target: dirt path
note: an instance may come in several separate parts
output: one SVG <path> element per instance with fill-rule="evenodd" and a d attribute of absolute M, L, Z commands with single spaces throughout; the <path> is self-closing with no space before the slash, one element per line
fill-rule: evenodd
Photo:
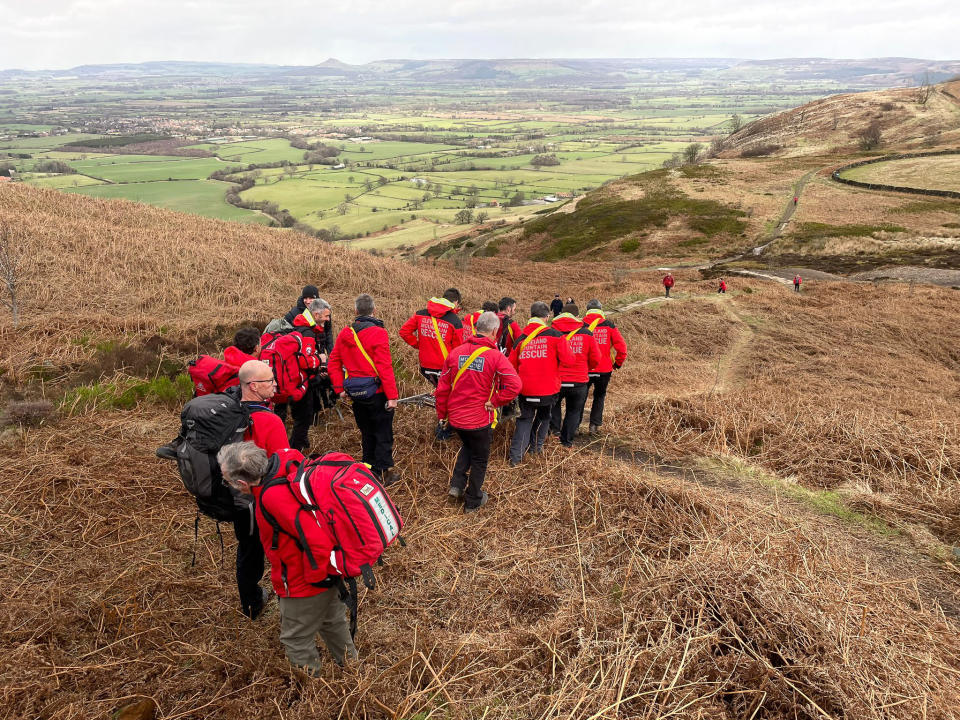
<path fill-rule="evenodd" d="M 780 219 L 768 237 L 765 243 L 753 249 L 753 255 L 759 255 L 773 242 L 780 237 L 794 213 L 797 206 L 793 201 L 794 197 L 800 197 L 804 188 L 807 183 L 819 170 L 811 170 L 800 178 L 794 186 L 792 195 Z"/>

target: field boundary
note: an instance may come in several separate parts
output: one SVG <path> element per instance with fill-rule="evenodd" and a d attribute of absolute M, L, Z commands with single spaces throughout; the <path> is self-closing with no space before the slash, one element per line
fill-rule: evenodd
<path fill-rule="evenodd" d="M 898 186 L 864 182 L 841 177 L 842 172 L 867 165 L 896 160 L 960 154 L 960 149 L 945 150 L 916 153 L 902 153 L 864 160 L 849 164 L 836 169 L 832 172 L 831 177 L 836 182 L 867 189 L 898 192 L 960 199 L 960 191 L 939 190 Z"/>

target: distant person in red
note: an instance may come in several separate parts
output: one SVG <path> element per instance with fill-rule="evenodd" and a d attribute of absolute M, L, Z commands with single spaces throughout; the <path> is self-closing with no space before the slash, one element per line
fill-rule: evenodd
<path fill-rule="evenodd" d="M 794 196 L 793 200 L 793 204 L 796 206 L 798 203 L 798 196 Z"/>
<path fill-rule="evenodd" d="M 562 446 L 571 447 L 582 420 L 583 412 L 589 389 L 589 373 L 595 371 L 601 360 L 601 353 L 593 334 L 577 316 L 579 311 L 576 305 L 569 304 L 564 307 L 564 312 L 553 321 L 552 327 L 563 334 L 571 354 L 572 362 L 561 359 L 560 371 L 561 387 L 551 414 L 551 431 L 558 435 Z M 565 414 L 561 408 L 561 403 L 565 403 Z"/>
<path fill-rule="evenodd" d="M 621 368 L 627 357 L 627 346 L 619 330 L 611 320 L 606 319 L 599 299 L 591 299 L 587 304 L 587 311 L 582 321 L 593 334 L 599 348 L 601 357 L 599 364 L 589 372 L 589 383 L 593 388 L 593 398 L 589 421 L 589 430 L 592 435 L 598 433 L 603 421 L 603 414 L 607 390 L 613 371 Z M 613 351 L 615 358 L 611 357 Z"/>
<path fill-rule="evenodd" d="M 410 346 L 418 349 L 420 372 L 435 388 L 441 371 L 451 349 L 461 344 L 470 333 L 464 331 L 463 324 L 458 315 L 462 296 L 456 288 L 449 288 L 439 297 L 430 298 L 426 308 L 418 311 L 400 328 L 399 335 Z"/>
<path fill-rule="evenodd" d="M 794 276 L 793 281 L 795 292 L 799 293 L 802 280 L 801 276 L 798 274 Z"/>
<path fill-rule="evenodd" d="M 673 276 L 668 272 L 663 278 L 662 282 L 665 289 L 665 297 L 669 298 L 671 289 L 675 283 Z"/>
<path fill-rule="evenodd" d="M 727 290 L 727 284 L 723 278 L 720 278 L 719 286 L 718 290 L 718 294 L 725 294 Z"/>
<path fill-rule="evenodd" d="M 464 327 L 464 339 L 476 334 L 475 325 L 477 320 L 482 313 L 487 311 L 498 312 L 499 308 L 498 303 L 491 301 L 483 301 L 481 310 L 465 315 L 462 320 Z"/>
<path fill-rule="evenodd" d="M 476 323 L 478 334 L 452 350 L 445 362 L 436 392 L 436 410 L 438 419 L 442 422 L 446 420 L 462 440 L 462 447 L 458 453 L 450 482 L 449 497 L 454 500 L 464 497 L 464 512 L 474 512 L 487 503 L 488 495 L 482 489 L 488 463 L 493 433 L 497 418 L 496 409 L 505 405 L 515 398 L 522 388 L 522 382 L 515 369 L 497 348 L 496 336 L 500 326 L 500 319 L 494 312 L 484 312 Z"/>

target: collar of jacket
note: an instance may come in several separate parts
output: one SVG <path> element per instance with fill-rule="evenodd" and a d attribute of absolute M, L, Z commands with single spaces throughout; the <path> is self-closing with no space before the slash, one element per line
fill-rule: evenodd
<path fill-rule="evenodd" d="M 357 316 L 354 321 L 354 325 L 362 325 L 366 326 L 373 325 L 378 326 L 382 328 L 385 327 L 383 320 L 369 316 Z"/>
<path fill-rule="evenodd" d="M 554 318 L 553 322 L 563 319 L 567 319 L 579 322 L 581 322 L 579 319 L 570 313 L 563 313 L 558 315 Z"/>
<path fill-rule="evenodd" d="M 456 304 L 445 298 L 432 297 L 429 302 L 439 304 L 449 308 L 451 310 L 455 310 Z"/>
<path fill-rule="evenodd" d="M 541 318 L 535 317 L 531 317 L 528 322 L 528 324 L 535 324 L 542 325 L 546 326 L 547 324 L 546 320 Z"/>
<path fill-rule="evenodd" d="M 486 347 L 495 348 L 497 347 L 495 339 L 490 338 L 483 336 L 471 336 L 467 341 L 468 344 L 481 345 Z"/>
<path fill-rule="evenodd" d="M 605 313 L 600 309 L 592 309 L 586 312 L 584 317 L 584 321 L 586 321 L 586 318 L 591 315 L 595 315 L 605 319 Z"/>

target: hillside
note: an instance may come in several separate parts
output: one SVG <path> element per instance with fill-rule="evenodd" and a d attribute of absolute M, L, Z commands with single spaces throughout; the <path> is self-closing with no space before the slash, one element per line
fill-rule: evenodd
<path fill-rule="evenodd" d="M 159 718 L 407 718 L 446 717 L 957 718 L 960 705 L 960 586 L 951 548 L 960 541 L 960 457 L 959 295 L 949 289 L 809 281 L 799 297 L 772 280 L 735 278 L 726 297 L 694 270 L 677 270 L 676 298 L 661 302 L 660 274 L 636 260 L 546 263 L 496 257 L 410 263 L 373 257 L 287 231 L 208 220 L 147 207 L 0 185 L 0 225 L 12 229 L 24 262 L 21 329 L 0 318 L 0 407 L 10 414 L 14 400 L 48 398 L 55 410 L 42 425 L 12 423 L 0 432 L 0 474 L 12 482 L 0 501 L 1 627 L 9 649 L 0 661 L 7 717 L 106 718 L 130 702 L 152 698 Z M 432 413 L 402 406 L 397 415 L 397 457 L 403 480 L 392 493 L 406 521 L 407 548 L 390 549 L 375 590 L 362 594 L 358 643 L 362 661 L 342 672 L 330 665 L 316 681 L 288 670 L 278 642 L 276 608 L 252 626 L 234 609 L 233 537 L 226 529 L 223 560 L 213 523 L 201 522 L 196 567 L 192 565 L 194 507 L 171 466 L 155 458 L 152 450 L 173 435 L 185 389 L 179 368 L 200 349 L 215 350 L 245 321 L 263 322 L 285 310 L 308 280 L 320 285 L 341 325 L 357 291 L 373 292 L 390 331 L 427 297 L 452 284 L 464 291 L 469 307 L 509 292 L 524 307 L 555 292 L 602 299 L 616 315 L 632 354 L 612 383 L 603 435 L 567 451 L 551 442 L 544 456 L 511 470 L 503 458 L 510 425 L 498 432 L 487 483 L 493 499 L 480 515 L 465 517 L 446 506 L 444 492 L 455 448 L 432 441 Z M 359 452 L 354 425 L 328 412 L 313 433 L 314 448 Z M 393 351 L 404 394 L 423 391 L 411 353 L 396 342 Z M 731 187 L 670 175 L 687 196 L 709 199 Z M 730 161 L 724 182 L 743 182 L 744 169 Z"/>

